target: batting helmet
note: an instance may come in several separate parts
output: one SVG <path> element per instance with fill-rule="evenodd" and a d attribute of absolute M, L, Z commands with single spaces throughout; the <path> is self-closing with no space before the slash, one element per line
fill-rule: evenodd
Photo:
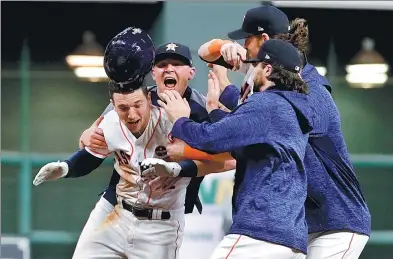
<path fill-rule="evenodd" d="M 108 43 L 104 55 L 104 68 L 107 75 L 110 79 L 117 83 L 126 85 L 137 88 L 141 85 L 145 77 L 151 70 L 154 62 L 155 52 L 155 47 L 150 37 L 146 32 L 139 28 L 133 27 L 129 27 L 118 34 Z"/>

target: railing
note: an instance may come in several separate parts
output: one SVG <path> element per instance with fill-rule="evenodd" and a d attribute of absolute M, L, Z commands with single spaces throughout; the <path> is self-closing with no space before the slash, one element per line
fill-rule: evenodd
<path fill-rule="evenodd" d="M 68 158 L 72 154 L 52 154 L 11 152 L 3 151 L 1 155 L 1 164 L 9 166 L 20 166 L 19 179 L 19 215 L 18 234 L 28 237 L 32 243 L 72 244 L 76 242 L 79 234 L 65 231 L 32 230 L 31 225 L 31 208 L 32 168 L 34 166 L 42 166 L 47 163 Z M 361 154 L 363 155 L 352 155 L 351 158 L 355 167 L 360 168 L 393 168 L 393 155 Z M 373 230 L 371 236 L 369 243 L 378 244 L 378 245 L 393 244 L 393 230 Z M 114 162 L 110 159 L 104 160 L 104 164 L 110 165 Z"/>

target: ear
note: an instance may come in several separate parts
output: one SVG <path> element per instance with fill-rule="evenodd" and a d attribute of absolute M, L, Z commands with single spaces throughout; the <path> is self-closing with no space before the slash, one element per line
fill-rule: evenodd
<path fill-rule="evenodd" d="M 156 74 L 155 67 L 153 67 L 151 72 L 152 78 L 155 82 L 156 79 Z"/>
<path fill-rule="evenodd" d="M 194 77 L 196 72 L 196 68 L 195 67 L 191 67 L 189 74 L 188 80 L 192 80 Z"/>
<path fill-rule="evenodd" d="M 270 76 L 272 72 L 272 66 L 271 65 L 267 65 L 265 68 L 266 68 L 266 77 Z"/>
<path fill-rule="evenodd" d="M 147 100 L 149 105 L 152 105 L 151 98 L 151 92 L 148 92 L 147 96 Z"/>
<path fill-rule="evenodd" d="M 262 38 L 264 42 L 270 39 L 269 35 L 265 33 L 262 33 Z"/>

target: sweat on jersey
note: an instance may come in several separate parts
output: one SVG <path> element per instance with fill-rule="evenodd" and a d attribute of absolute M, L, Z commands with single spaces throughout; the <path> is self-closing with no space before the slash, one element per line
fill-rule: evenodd
<path fill-rule="evenodd" d="M 313 129 L 310 133 L 309 144 L 306 149 L 306 155 L 304 161 L 308 179 L 308 194 L 305 205 L 308 228 L 309 233 L 337 230 L 345 230 L 370 236 L 371 226 L 371 216 L 352 165 L 341 129 L 341 122 L 339 112 L 330 93 L 332 88 L 327 79 L 318 73 L 315 67 L 307 62 L 302 71 L 302 77 L 309 87 L 309 103 L 314 112 L 312 123 Z M 230 109 L 235 108 L 241 91 L 235 85 L 230 85 L 225 89 L 220 97 L 220 102 Z M 222 119 L 223 114 L 214 120 Z"/>
<path fill-rule="evenodd" d="M 304 203 L 306 199 L 307 181 L 303 163 L 310 127 L 311 119 L 307 96 L 303 94 L 271 88 L 263 92 L 253 94 L 245 103 L 238 106 L 233 111 L 217 122 L 213 123 L 197 123 L 187 118 L 180 118 L 174 124 L 172 131 L 174 137 L 181 139 L 194 148 L 212 153 L 232 152 L 237 161 L 233 202 L 233 223 L 228 234 L 246 235 L 255 239 L 268 241 L 297 249 L 305 253 L 307 249 L 307 226 L 305 220 Z M 210 113 L 222 113 L 219 109 Z"/>

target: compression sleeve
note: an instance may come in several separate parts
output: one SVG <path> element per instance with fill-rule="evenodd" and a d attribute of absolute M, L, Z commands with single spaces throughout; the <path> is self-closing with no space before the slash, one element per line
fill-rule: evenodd
<path fill-rule="evenodd" d="M 76 178 L 84 176 L 88 174 L 100 166 L 104 160 L 95 156 L 86 151 L 86 149 L 81 149 L 72 155 L 69 159 L 68 159 L 64 161 L 68 164 L 69 170 L 69 171 L 65 178 Z"/>

